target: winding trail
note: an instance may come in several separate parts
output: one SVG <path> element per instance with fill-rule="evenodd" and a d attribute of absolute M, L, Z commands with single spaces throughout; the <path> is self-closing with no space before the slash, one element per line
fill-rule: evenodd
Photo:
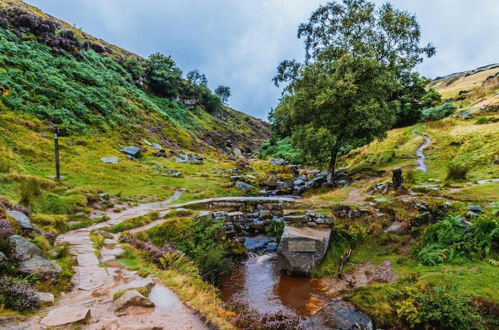
<path fill-rule="evenodd" d="M 101 258 L 97 257 L 90 238 L 90 234 L 93 230 L 122 222 L 127 219 L 167 208 L 180 197 L 183 192 L 179 190 L 167 201 L 139 205 L 117 214 L 112 212 L 107 212 L 108 221 L 87 228 L 71 231 L 58 237 L 56 244 L 69 243 L 70 247 L 70 253 L 76 257 L 77 264 L 74 268 L 73 287 L 72 291 L 63 295 L 56 305 L 50 308 L 46 317 L 37 316 L 22 323 L 10 326 L 9 329 L 42 329 L 60 327 L 65 329 L 72 328 L 74 322 L 82 322 L 81 329 L 204 329 L 209 329 L 195 313 L 182 304 L 174 292 L 163 285 L 159 279 L 153 277 L 143 278 L 134 272 L 119 266 L 115 259 L 124 251 L 118 247 L 119 235 L 105 241 L 101 251 Z M 128 308 L 125 314 L 115 312 L 113 304 L 113 294 L 119 291 L 142 287 L 151 287 L 150 300 L 155 304 L 154 308 L 137 307 L 133 306 Z M 109 266 L 103 268 L 102 263 Z"/>
<path fill-rule="evenodd" d="M 426 163 L 426 157 L 423 151 L 431 142 L 431 138 L 427 135 L 422 133 L 416 132 L 418 131 L 413 130 L 413 133 L 424 137 L 424 141 L 422 145 L 416 150 L 416 154 L 418 158 L 417 161 L 418 165 L 418 169 L 421 169 L 423 173 L 427 172 L 428 167 Z"/>

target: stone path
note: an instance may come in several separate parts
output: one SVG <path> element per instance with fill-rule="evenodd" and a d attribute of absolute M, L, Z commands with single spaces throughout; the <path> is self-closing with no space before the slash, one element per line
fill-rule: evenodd
<path fill-rule="evenodd" d="M 421 169 L 425 174 L 427 171 L 426 157 L 423 151 L 431 142 L 431 138 L 428 135 L 420 133 L 414 130 L 413 133 L 424 137 L 424 141 L 422 145 L 416 150 L 416 154 L 418 158 L 417 161 L 418 165 L 418 169 Z"/>
<path fill-rule="evenodd" d="M 43 329 L 57 327 L 64 329 L 73 328 L 76 322 L 81 324 L 80 329 L 209 329 L 195 313 L 183 305 L 174 292 L 162 285 L 160 280 L 152 277 L 144 279 L 135 273 L 119 266 L 115 259 L 123 252 L 118 246 L 119 235 L 115 235 L 112 240 L 107 238 L 101 252 L 100 260 L 96 255 L 89 236 L 92 230 L 116 224 L 130 218 L 165 209 L 180 197 L 182 191 L 178 191 L 168 200 L 163 202 L 144 204 L 117 214 L 111 212 L 107 214 L 110 219 L 106 222 L 94 225 L 88 228 L 72 231 L 58 237 L 57 243 L 70 243 L 70 253 L 76 257 L 77 264 L 74 268 L 73 287 L 72 291 L 62 296 L 57 305 L 51 308 L 45 317 L 38 316 L 17 325 L 9 325 L 9 329 Z M 133 306 L 127 308 L 125 313 L 116 312 L 113 302 L 113 294 L 119 291 L 149 286 L 152 290 L 149 299 L 154 303 L 155 307 L 145 307 Z M 103 267 L 102 263 L 106 264 L 110 267 Z"/>

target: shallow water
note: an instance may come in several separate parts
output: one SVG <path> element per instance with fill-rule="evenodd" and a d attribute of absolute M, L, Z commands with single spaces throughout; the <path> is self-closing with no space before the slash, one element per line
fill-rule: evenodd
<path fill-rule="evenodd" d="M 279 270 L 275 260 L 276 254 L 266 254 L 266 255 L 250 258 L 240 265 L 237 271 L 226 277 L 221 288 L 222 297 L 224 301 L 235 301 L 245 303 L 250 307 L 261 313 L 284 311 L 292 312 L 303 317 L 311 315 L 325 305 L 329 300 L 322 285 L 320 280 L 303 277 L 291 277 L 281 273 Z"/>

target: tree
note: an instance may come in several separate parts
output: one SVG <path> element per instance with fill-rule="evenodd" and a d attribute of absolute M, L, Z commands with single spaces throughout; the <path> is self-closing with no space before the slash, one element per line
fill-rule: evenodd
<path fill-rule="evenodd" d="M 181 85 L 181 75 L 182 73 L 170 56 L 167 56 L 157 53 L 150 56 L 147 61 L 147 65 L 146 76 L 148 84 L 152 91 L 161 96 L 169 97 L 176 96 Z"/>
<path fill-rule="evenodd" d="M 134 83 L 139 83 L 143 77 L 145 70 L 142 63 L 141 62 L 136 56 L 130 56 L 124 60 L 124 66 L 131 75 L 132 78 Z"/>
<path fill-rule="evenodd" d="M 216 95 L 220 96 L 221 100 L 225 103 L 226 103 L 231 95 L 231 91 L 230 87 L 226 86 L 219 85 L 214 91 Z"/>
<path fill-rule="evenodd" d="M 200 72 L 196 69 L 191 71 L 186 76 L 188 81 L 194 84 L 206 87 L 208 83 L 208 81 L 205 74 L 200 74 Z"/>
<path fill-rule="evenodd" d="M 328 180 L 331 184 L 338 155 L 385 136 L 387 130 L 393 127 L 401 110 L 401 95 L 405 95 L 404 91 L 414 80 L 414 67 L 422 61 L 424 55 L 433 56 L 436 50 L 431 44 L 420 46 L 420 28 L 413 15 L 396 9 L 388 3 L 377 8 L 374 3 L 364 0 L 343 0 L 322 5 L 313 13 L 308 22 L 300 25 L 298 31 L 298 38 L 305 40 L 305 63 L 300 63 L 294 60 L 285 60 L 277 68 L 278 72 L 274 79 L 275 84 L 286 83 L 280 104 L 273 113 L 274 127 L 286 127 L 295 146 L 301 148 L 309 161 L 319 164 L 329 164 L 330 175 Z"/>

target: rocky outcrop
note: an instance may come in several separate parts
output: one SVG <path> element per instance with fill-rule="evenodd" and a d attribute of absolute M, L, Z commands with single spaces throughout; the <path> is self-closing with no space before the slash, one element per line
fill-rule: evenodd
<path fill-rule="evenodd" d="M 186 163 L 197 164 L 199 165 L 204 163 L 205 158 L 194 154 L 186 154 L 186 153 L 182 151 L 181 150 L 175 158 L 175 161 L 178 163 Z"/>
<path fill-rule="evenodd" d="M 338 329 L 343 330 L 359 329 L 362 330 L 373 330 L 373 325 L 369 316 L 362 312 L 356 309 L 354 305 L 339 298 L 334 300 L 325 306 L 316 313 L 310 317 L 306 324 L 310 328 L 316 330 Z"/>
<path fill-rule="evenodd" d="M 19 262 L 17 269 L 20 273 L 27 274 L 32 274 L 41 279 L 54 279 L 60 276 L 61 270 L 60 266 L 44 257 L 43 252 L 35 245 L 31 242 L 27 241 L 24 237 L 17 235 L 9 236 L 8 241 L 13 252 L 13 255 Z"/>
<path fill-rule="evenodd" d="M 281 269 L 291 274 L 304 275 L 308 275 L 319 266 L 327 250 L 331 233 L 331 228 L 317 228 L 299 227 L 285 226 L 277 252 L 278 254 L 278 263 Z"/>

